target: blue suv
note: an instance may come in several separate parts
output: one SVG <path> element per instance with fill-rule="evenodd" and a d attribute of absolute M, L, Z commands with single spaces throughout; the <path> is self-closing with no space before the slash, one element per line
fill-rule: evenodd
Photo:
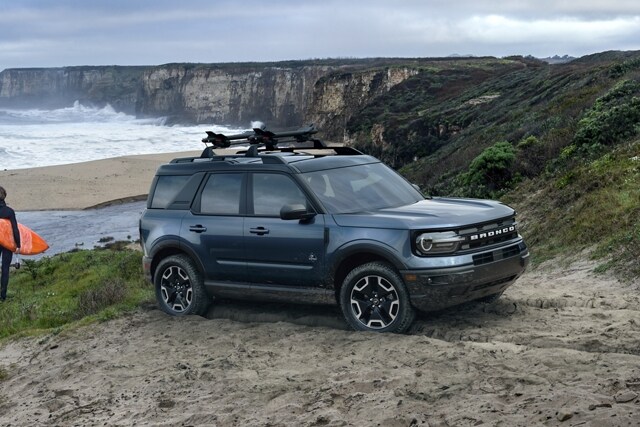
<path fill-rule="evenodd" d="M 404 332 L 412 325 L 416 310 L 436 310 L 473 300 L 493 301 L 524 272 L 529 260 L 528 250 L 517 230 L 514 209 L 493 200 L 425 197 L 399 174 L 375 158 L 348 147 L 331 147 L 312 137 L 316 129 L 309 127 L 278 135 L 259 128 L 243 134 L 228 136 L 208 132 L 207 146 L 200 157 L 179 158 L 159 167 L 151 186 L 147 206 L 139 222 L 145 275 L 154 284 L 159 307 L 171 315 L 205 314 L 213 300 L 221 298 L 284 301 L 303 303 L 339 304 L 348 324 L 356 330 Z M 239 140 L 247 150 L 217 155 L 213 148 L 226 148 Z"/>

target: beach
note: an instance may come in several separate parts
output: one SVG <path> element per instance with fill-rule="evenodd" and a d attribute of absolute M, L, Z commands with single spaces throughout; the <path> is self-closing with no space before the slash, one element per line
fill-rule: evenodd
<path fill-rule="evenodd" d="M 0 425 L 23 426 L 182 425 L 231 426 L 515 426 L 548 425 L 633 426 L 640 420 L 640 284 L 620 281 L 594 271 L 598 267 L 585 252 L 572 259 L 551 260 L 531 268 L 495 304 L 473 303 L 436 313 L 420 314 L 410 332 L 402 335 L 355 332 L 348 330 L 337 307 L 216 301 L 205 317 L 169 317 L 150 304 L 123 318 L 2 342 L 0 349 Z M 8 190 L 7 203 L 18 211 L 83 209 L 145 197 L 157 166 L 175 157 L 184 157 L 189 152 L 125 157 L 68 165 L 0 172 L 0 184 Z"/>
<path fill-rule="evenodd" d="M 125 156 L 108 159 L 63 165 L 11 170 L 0 170 L 0 183 L 7 191 L 7 204 L 17 211 L 58 210 L 70 210 L 85 209 L 111 203 L 145 199 L 157 167 L 177 157 L 199 156 L 200 152 L 188 152 Z"/>

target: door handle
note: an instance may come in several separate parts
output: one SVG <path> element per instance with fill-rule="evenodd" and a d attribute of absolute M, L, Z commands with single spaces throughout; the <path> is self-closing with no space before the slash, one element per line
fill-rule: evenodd
<path fill-rule="evenodd" d="M 189 227 L 189 230 L 193 232 L 200 233 L 204 232 L 208 229 L 207 228 L 203 226 L 198 224 L 199 225 L 194 225 Z"/>
<path fill-rule="evenodd" d="M 249 231 L 253 234 L 262 235 L 269 234 L 269 230 L 263 227 L 259 227 L 255 228 L 251 228 Z"/>

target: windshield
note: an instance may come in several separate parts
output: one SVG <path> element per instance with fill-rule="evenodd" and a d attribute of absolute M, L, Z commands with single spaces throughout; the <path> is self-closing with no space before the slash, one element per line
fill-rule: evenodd
<path fill-rule="evenodd" d="M 321 201 L 326 209 L 333 214 L 363 212 L 412 204 L 425 198 L 399 174 L 382 163 L 374 163 L 305 173 L 304 177 L 311 188 Z"/>

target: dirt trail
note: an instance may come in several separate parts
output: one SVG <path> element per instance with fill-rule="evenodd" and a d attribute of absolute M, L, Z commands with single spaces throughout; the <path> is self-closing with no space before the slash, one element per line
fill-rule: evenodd
<path fill-rule="evenodd" d="M 583 261 L 565 268 L 545 266 L 527 273 L 494 304 L 474 304 L 420 317 L 408 335 L 361 333 L 348 331 L 335 308 L 221 302 L 204 318 L 171 318 L 150 307 L 122 319 L 35 339 L 22 339 L 0 348 L 0 364 L 9 374 L 0 384 L 0 425 L 25 426 L 51 425 L 68 426 L 128 425 L 297 426 L 405 426 L 546 425 L 639 426 L 640 420 L 640 284 L 624 284 L 592 274 L 593 265 Z"/>

